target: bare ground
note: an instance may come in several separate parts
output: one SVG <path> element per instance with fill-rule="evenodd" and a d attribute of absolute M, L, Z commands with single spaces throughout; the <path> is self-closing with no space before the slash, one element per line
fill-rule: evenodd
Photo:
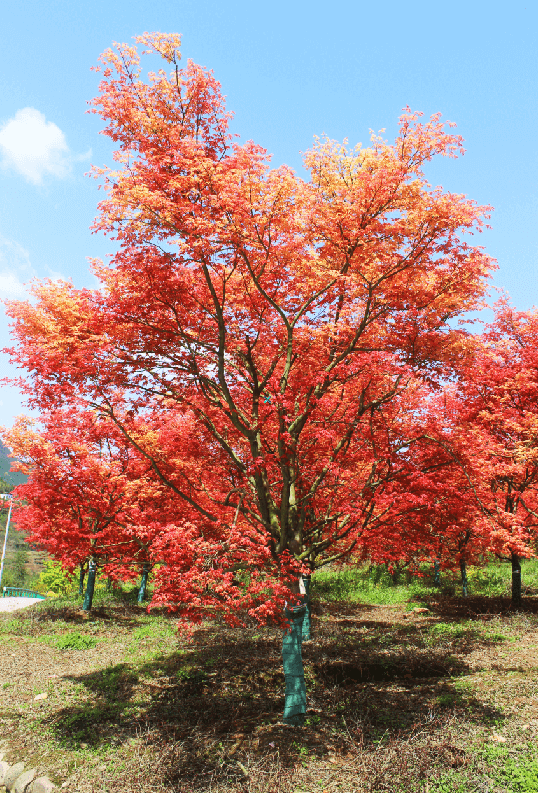
<path fill-rule="evenodd" d="M 308 701 L 307 724 L 300 730 L 281 723 L 284 682 L 280 657 L 281 633 L 275 629 L 234 630 L 223 626 L 206 626 L 196 632 L 192 645 L 176 637 L 171 617 L 147 614 L 135 605 L 110 605 L 96 609 L 89 621 L 75 608 L 34 607 L 15 614 L 0 615 L 0 738 L 7 740 L 7 755 L 14 760 L 24 758 L 69 791 L 93 792 L 170 791 L 177 793 L 277 793 L 461 791 L 538 791 L 538 764 L 535 787 L 516 787 L 502 777 L 512 761 L 532 771 L 538 734 L 538 601 L 529 598 L 517 613 L 501 598 L 439 599 L 424 613 L 408 612 L 405 606 L 385 607 L 345 603 L 314 603 L 313 640 L 303 645 Z"/>

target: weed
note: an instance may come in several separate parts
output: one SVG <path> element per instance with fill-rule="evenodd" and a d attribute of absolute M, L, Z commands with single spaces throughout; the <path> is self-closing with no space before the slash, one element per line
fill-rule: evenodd
<path fill-rule="evenodd" d="M 16 619 L 4 620 L 0 621 L 0 633 L 3 633 L 17 635 L 28 635 L 31 631 L 31 627 L 28 621 L 14 618 Z"/>
<path fill-rule="evenodd" d="M 499 776 L 503 783 L 509 786 L 509 789 L 515 793 L 538 793 L 538 760 L 535 758 L 528 758 L 517 760 L 508 758 L 499 772 Z"/>
<path fill-rule="evenodd" d="M 135 629 L 132 634 L 132 641 L 135 642 L 147 639 L 161 639 L 170 637 L 174 635 L 174 632 L 170 625 L 161 625 L 158 623 L 154 624 L 145 625 Z"/>
<path fill-rule="evenodd" d="M 508 641 L 509 637 L 499 632 L 484 632 L 484 636 L 488 641 L 497 642 L 501 642 Z"/>
<path fill-rule="evenodd" d="M 192 666 L 186 666 L 176 672 L 176 676 L 180 681 L 185 682 L 189 681 L 190 682 L 200 683 L 205 681 L 207 677 L 206 673 L 202 670 L 200 670 Z"/>
<path fill-rule="evenodd" d="M 97 640 L 92 636 L 88 636 L 75 632 L 61 634 L 56 640 L 55 644 L 58 649 L 69 650 L 83 650 L 95 647 Z"/>
<path fill-rule="evenodd" d="M 124 682 L 126 668 L 124 664 L 120 664 L 115 666 L 107 667 L 92 681 L 94 689 L 106 695 L 110 699 L 115 698 Z"/>
<path fill-rule="evenodd" d="M 436 644 L 440 642 L 449 642 L 466 637 L 470 637 L 476 634 L 476 630 L 468 623 L 449 623 L 442 622 L 432 625 L 429 629 L 429 635 L 427 642 L 429 644 Z"/>

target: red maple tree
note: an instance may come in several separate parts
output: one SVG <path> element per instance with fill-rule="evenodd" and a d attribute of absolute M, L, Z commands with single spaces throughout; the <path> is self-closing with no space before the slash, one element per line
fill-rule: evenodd
<path fill-rule="evenodd" d="M 498 556 L 510 559 L 512 563 L 512 599 L 517 602 L 521 596 L 521 572 L 520 557 L 534 557 L 537 551 L 538 503 L 538 315 L 537 311 L 515 311 L 504 298 L 495 306 L 495 319 L 475 341 L 474 352 L 460 380 L 458 397 L 460 401 L 458 427 L 460 456 L 475 493 L 475 499 L 488 526 L 484 531 L 489 533 L 489 550 Z"/>
<path fill-rule="evenodd" d="M 179 36 L 147 33 L 135 39 L 151 54 L 161 56 L 165 67 L 143 79 L 137 48 L 119 44 L 102 55 L 100 94 L 91 104 L 107 125 L 104 131 L 118 145 L 116 169 L 94 169 L 108 191 L 93 229 L 115 237 L 119 248 L 108 265 L 93 262 L 102 290 L 77 290 L 65 283 L 36 286 L 37 305 L 10 303 L 18 346 L 11 351 L 15 361 L 30 371 L 29 401 L 42 410 L 78 402 L 111 420 L 189 517 L 194 533 L 162 532 L 171 563 L 161 591 L 178 607 L 185 596 L 183 573 L 206 540 L 243 557 L 229 565 L 216 553 L 212 591 L 223 585 L 223 601 L 230 593 L 228 583 L 242 566 L 253 580 L 272 565 L 277 577 L 289 557 L 295 575 L 381 541 L 394 478 L 406 448 L 419 442 L 415 395 L 447 374 L 466 340 L 450 321 L 481 304 L 492 264 L 481 248 L 467 244 L 464 235 L 480 229 L 489 208 L 429 185 L 422 169 L 435 155 L 454 157 L 462 150 L 462 138 L 445 129 L 438 114 L 422 124 L 420 114 L 405 110 L 393 145 L 374 135 L 370 146 L 351 149 L 329 140 L 318 140 L 303 160 L 311 178 L 305 181 L 286 166 L 271 170 L 268 152 L 251 142 L 239 146 L 228 132 L 229 117 L 214 75 L 193 63 L 179 68 Z M 200 456 L 186 454 L 182 422 L 189 420 Z M 137 422 L 156 429 L 138 433 Z M 269 571 L 258 581 L 261 592 Z"/>

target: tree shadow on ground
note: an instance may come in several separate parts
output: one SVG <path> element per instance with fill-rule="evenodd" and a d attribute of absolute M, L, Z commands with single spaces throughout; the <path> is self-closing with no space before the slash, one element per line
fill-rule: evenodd
<path fill-rule="evenodd" d="M 104 621 L 110 629 L 115 626 L 132 627 L 138 625 L 139 618 L 147 613 L 147 606 L 138 604 L 136 599 L 130 598 L 109 604 L 100 604 L 93 606 L 89 613 L 82 611 L 82 597 L 79 603 L 73 602 L 56 604 L 52 601 L 44 601 L 35 608 L 27 609 L 17 612 L 17 619 L 27 622 L 62 622 L 79 625 L 85 624 L 89 622 Z M 171 623 L 175 623 L 175 616 L 164 609 L 152 609 L 160 618 Z M 13 618 L 13 614 L 5 616 Z M 1 620 L 5 615 L 0 615 Z"/>
<path fill-rule="evenodd" d="M 522 597 L 520 604 L 514 604 L 510 598 L 504 597 L 470 596 L 466 597 L 448 597 L 424 599 L 432 613 L 444 618 L 453 619 L 460 619 L 487 618 L 505 614 L 506 615 L 520 612 L 538 615 L 538 598 Z"/>

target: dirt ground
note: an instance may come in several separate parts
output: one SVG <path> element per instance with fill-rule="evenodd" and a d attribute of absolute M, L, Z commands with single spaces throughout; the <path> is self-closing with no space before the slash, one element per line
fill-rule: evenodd
<path fill-rule="evenodd" d="M 40 602 L 41 598 L 18 597 L 14 596 L 2 597 L 0 595 L 0 613 L 5 612 L 14 612 L 24 608 L 26 608 Z"/>
<path fill-rule="evenodd" d="M 481 790 L 489 793 L 538 790 L 538 764 L 535 787 L 511 787 L 502 775 L 514 757 L 518 769 L 533 768 L 538 732 L 538 601 L 529 599 L 517 613 L 503 599 L 471 598 L 429 602 L 428 610 L 410 611 L 408 606 L 386 607 L 344 603 L 314 602 L 313 641 L 303 644 L 308 711 L 304 728 L 291 728 L 281 723 L 284 683 L 280 656 L 281 632 L 274 628 L 240 630 L 208 625 L 197 631 L 191 645 L 175 636 L 173 620 L 129 604 L 97 608 L 88 621 L 76 608 L 39 606 L 0 616 L 0 736 L 7 740 L 8 758 L 26 759 L 67 791 L 218 793 L 425 792 Z"/>

